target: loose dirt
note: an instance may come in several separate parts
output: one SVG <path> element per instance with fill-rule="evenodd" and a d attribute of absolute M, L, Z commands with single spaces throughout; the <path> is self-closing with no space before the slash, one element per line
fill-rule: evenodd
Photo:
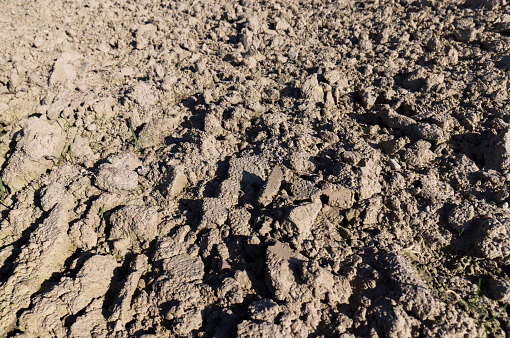
<path fill-rule="evenodd" d="M 0 0 L 0 180 L 0 337 L 462 337 L 509 336 L 510 319 L 505 305 L 510 303 L 510 113 L 510 12 L 506 0 L 309 0 L 297 1 L 123 0 Z"/>

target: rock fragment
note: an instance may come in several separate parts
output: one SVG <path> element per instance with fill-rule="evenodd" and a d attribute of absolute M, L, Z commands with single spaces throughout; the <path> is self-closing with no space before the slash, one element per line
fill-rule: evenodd
<path fill-rule="evenodd" d="M 328 200 L 327 204 L 331 206 L 340 208 L 341 209 L 347 209 L 353 206 L 355 201 L 354 194 L 354 190 L 337 185 L 329 185 L 321 191 L 323 195 L 327 196 Z"/>
<path fill-rule="evenodd" d="M 319 201 L 314 202 L 305 203 L 298 206 L 292 209 L 288 215 L 288 219 L 296 228 L 298 236 L 304 238 L 308 237 L 311 233 L 311 229 L 322 207 L 322 203 Z"/>
<path fill-rule="evenodd" d="M 274 168 L 269 177 L 264 185 L 261 189 L 258 198 L 258 203 L 265 207 L 271 203 L 278 192 L 283 178 L 283 173 L 279 165 L 274 167 Z"/>
<path fill-rule="evenodd" d="M 394 159 L 390 159 L 389 162 L 390 166 L 392 170 L 400 170 L 401 168 L 400 164 Z"/>

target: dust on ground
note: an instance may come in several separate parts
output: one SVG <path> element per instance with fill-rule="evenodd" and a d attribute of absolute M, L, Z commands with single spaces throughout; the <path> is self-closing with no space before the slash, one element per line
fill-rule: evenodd
<path fill-rule="evenodd" d="M 480 0 L 192 1 L 0 0 L 0 127 L 1 202 L 0 245 L 0 336 L 17 337 L 344 337 L 503 337 L 510 334 L 510 321 L 506 307 L 510 300 L 510 107 L 508 103 L 510 59 L 510 14 L 506 0 Z"/>

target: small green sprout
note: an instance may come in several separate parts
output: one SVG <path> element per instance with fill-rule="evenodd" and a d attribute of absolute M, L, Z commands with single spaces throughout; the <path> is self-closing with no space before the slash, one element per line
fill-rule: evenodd
<path fill-rule="evenodd" d="M 478 286 L 477 291 L 475 297 L 475 298 L 472 303 L 472 307 L 474 307 L 477 300 L 478 299 L 481 288 L 481 278 L 479 278 Z"/>
<path fill-rule="evenodd" d="M 104 218 L 104 208 L 102 205 L 99 212 L 99 216 L 101 220 L 102 219 Z"/>
<path fill-rule="evenodd" d="M 135 141 L 135 144 L 137 151 L 141 151 L 142 150 L 142 146 L 141 145 L 144 138 L 149 128 L 150 123 L 148 124 L 147 125 L 140 138 L 137 137 L 131 122 L 130 121 L 129 126 L 130 130 Z"/>
<path fill-rule="evenodd" d="M 501 310 L 494 316 L 490 319 L 485 322 L 485 323 L 489 323 L 493 321 L 503 313 L 509 304 L 505 304 Z"/>
<path fill-rule="evenodd" d="M 487 320 L 483 323 L 485 332 L 485 336 L 488 337 L 489 337 L 489 329 L 487 324 L 491 323 L 492 322 L 502 314 L 506 309 L 509 304 L 507 302 L 502 308 L 496 315 L 491 318 Z"/>
<path fill-rule="evenodd" d="M 461 229 L 463 230 L 458 230 L 459 237 L 461 237 L 465 229 Z"/>
<path fill-rule="evenodd" d="M 100 129 L 102 130 L 103 129 L 103 125 L 105 116 L 104 111 L 100 119 L 99 120 Z"/>
<path fill-rule="evenodd" d="M 453 291 L 448 289 L 450 283 L 444 288 L 446 293 L 450 293 L 456 296 L 456 300 L 452 302 L 449 302 L 449 304 L 454 304 L 460 301 L 464 303 L 468 308 L 468 309 L 472 309 L 479 313 L 485 310 L 485 306 L 480 307 L 475 305 L 479 297 L 481 289 L 481 278 L 479 278 L 477 290 L 474 300 L 471 303 L 461 298 L 457 293 Z M 490 328 L 488 324 L 492 323 L 496 319 L 505 311 L 509 304 L 505 304 L 498 313 L 491 318 L 480 323 L 484 326 L 485 333 L 485 337 L 489 337 L 489 332 Z"/>
<path fill-rule="evenodd" d="M 61 114 L 58 118 L 61 120 L 62 120 L 63 124 L 65 127 L 65 128 L 61 126 L 66 132 L 67 136 L 66 136 L 68 139 L 69 135 L 71 126 L 69 122 L 63 118 L 62 118 Z"/>
<path fill-rule="evenodd" d="M 447 286 L 445 293 L 449 293 L 453 294 L 456 298 L 457 299 L 449 304 L 454 304 L 460 301 L 462 302 L 470 309 L 480 310 L 482 308 L 480 308 L 475 305 L 479 297 L 480 292 L 481 288 L 481 278 L 479 278 L 477 291 L 474 299 L 471 303 L 461 298 L 457 293 L 452 290 L 449 290 Z"/>

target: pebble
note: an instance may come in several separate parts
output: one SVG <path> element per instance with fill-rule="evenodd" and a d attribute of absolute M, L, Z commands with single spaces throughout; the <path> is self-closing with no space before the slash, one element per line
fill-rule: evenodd
<path fill-rule="evenodd" d="M 400 164 L 395 160 L 394 159 L 390 159 L 389 162 L 390 166 L 392 170 L 400 170 L 401 168 Z"/>
<path fill-rule="evenodd" d="M 504 209 L 508 209 L 509 207 L 509 203 L 508 202 L 504 202 L 503 204 L 502 202 L 501 208 Z"/>

